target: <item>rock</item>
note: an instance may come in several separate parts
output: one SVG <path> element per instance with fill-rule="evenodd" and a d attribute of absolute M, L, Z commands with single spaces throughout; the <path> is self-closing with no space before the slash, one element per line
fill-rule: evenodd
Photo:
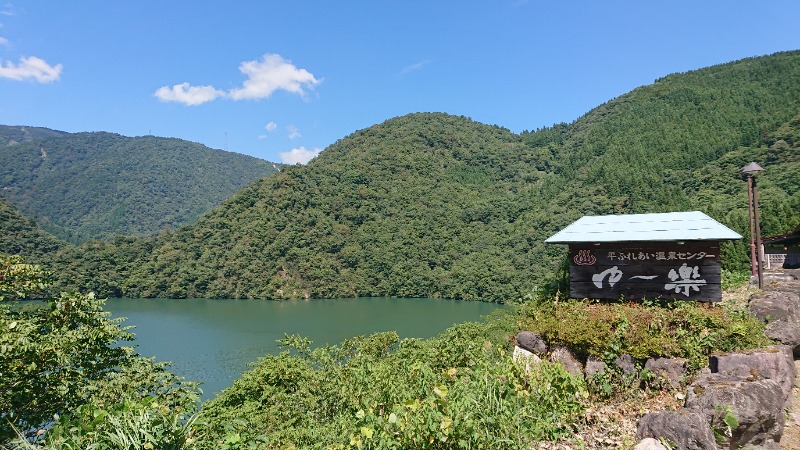
<path fill-rule="evenodd" d="M 637 371 L 635 363 L 631 355 L 624 354 L 619 356 L 615 359 L 614 364 L 618 368 L 619 368 L 623 375 L 630 376 L 635 375 Z"/>
<path fill-rule="evenodd" d="M 553 362 L 562 364 L 568 372 L 574 375 L 582 375 L 583 371 L 582 365 L 566 347 L 555 347 L 550 354 L 550 360 Z"/>
<path fill-rule="evenodd" d="M 773 321 L 768 323 L 765 328 L 764 335 L 771 339 L 777 340 L 782 344 L 790 346 L 793 350 L 793 355 L 800 358 L 800 322 Z"/>
<path fill-rule="evenodd" d="M 656 439 L 663 438 L 671 444 L 673 449 L 680 450 L 714 450 L 718 448 L 707 417 L 701 412 L 684 409 L 676 411 L 663 411 L 650 413 L 639 419 L 636 435 L 636 439 L 652 438 Z"/>
<path fill-rule="evenodd" d="M 736 353 L 714 354 L 709 359 L 709 366 L 712 373 L 719 373 L 725 375 L 733 375 L 736 380 L 755 380 L 762 378 L 774 380 L 780 387 L 782 397 L 781 406 L 790 400 L 791 391 L 795 383 L 796 375 L 796 369 L 794 363 L 792 349 L 788 346 L 771 346 L 766 348 Z"/>
<path fill-rule="evenodd" d="M 794 275 L 790 273 L 772 272 L 768 272 L 763 274 L 763 280 L 765 284 L 778 283 L 783 283 L 795 281 L 797 279 Z"/>
<path fill-rule="evenodd" d="M 541 358 L 535 354 L 518 346 L 514 346 L 513 360 L 514 362 L 525 365 L 525 373 L 527 374 L 530 372 L 532 365 L 537 364 L 541 362 Z"/>
<path fill-rule="evenodd" d="M 646 361 L 645 368 L 654 374 L 654 375 L 659 382 L 673 390 L 680 389 L 683 378 L 686 372 L 686 359 L 682 358 L 651 358 Z"/>
<path fill-rule="evenodd" d="M 785 283 L 780 290 L 772 288 L 761 293 L 752 295 L 748 306 L 752 314 L 767 323 L 765 334 L 769 338 L 777 340 L 783 344 L 792 346 L 795 355 L 800 357 L 800 294 L 797 290 L 785 289 Z"/>
<path fill-rule="evenodd" d="M 591 378 L 598 374 L 604 374 L 606 367 L 606 363 L 598 359 L 594 355 L 590 355 L 587 359 L 585 367 L 585 378 Z"/>
<path fill-rule="evenodd" d="M 522 348 L 541 356 L 547 355 L 547 346 L 543 338 L 537 333 L 530 331 L 523 331 L 518 333 L 516 337 L 517 345 Z"/>
<path fill-rule="evenodd" d="M 693 410 L 711 419 L 711 427 L 724 435 L 728 427 L 723 420 L 728 411 L 737 421 L 739 426 L 731 430 L 729 436 L 724 436 L 723 447 L 732 449 L 745 448 L 758 448 L 778 450 L 785 419 L 783 409 L 784 400 L 780 385 L 773 379 L 739 379 L 735 374 L 725 373 L 711 373 L 698 378 L 689 388 L 684 409 Z"/>
<path fill-rule="evenodd" d="M 800 322 L 800 296 L 796 293 L 772 290 L 769 290 L 751 295 L 748 305 L 751 313 L 761 320 L 768 323 L 773 321 L 796 322 Z"/>
<path fill-rule="evenodd" d="M 645 438 L 634 447 L 634 450 L 667 450 L 667 448 L 659 441 L 655 439 L 651 438 Z"/>

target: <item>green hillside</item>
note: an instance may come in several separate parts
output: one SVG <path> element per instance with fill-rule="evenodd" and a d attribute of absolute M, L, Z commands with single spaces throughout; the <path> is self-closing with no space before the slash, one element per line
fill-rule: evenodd
<path fill-rule="evenodd" d="M 58 137 L 68 134 L 65 132 L 40 127 L 18 126 L 12 126 L 0 125 L 0 147 L 15 145 L 24 142 L 28 142 L 53 137 Z"/>
<path fill-rule="evenodd" d="M 272 163 L 240 154 L 211 149 L 199 144 L 177 139 L 148 136 L 134 138 L 102 132 L 53 135 L 33 128 L 17 127 L 3 127 L 3 137 L 12 136 L 11 131 L 25 129 L 36 139 L 20 142 L 16 137 L 12 140 L 19 143 L 0 147 L 0 187 L 4 196 L 26 215 L 34 219 L 46 230 L 60 238 L 75 243 L 93 239 L 110 239 L 117 235 L 152 235 L 165 228 L 175 228 L 193 222 L 241 188 L 276 170 Z"/>
<path fill-rule="evenodd" d="M 23 215 L 0 195 L 0 255 L 14 255 L 18 254 L 25 255 L 31 262 L 40 262 L 45 255 L 51 254 L 68 245 L 43 230 L 31 219 Z"/>
<path fill-rule="evenodd" d="M 797 134 L 800 94 L 800 52 L 789 52 L 720 65 L 684 74 L 673 74 L 601 105 L 574 122 L 516 135 L 505 129 L 439 113 L 415 114 L 394 118 L 341 139 L 306 166 L 293 167 L 245 188 L 194 225 L 147 240 L 119 240 L 62 252 L 61 259 L 73 263 L 63 274 L 76 284 L 88 283 L 101 292 L 131 296 L 270 298 L 359 296 L 365 295 L 426 296 L 503 301 L 519 297 L 555 271 L 566 253 L 562 246 L 546 246 L 542 240 L 582 215 L 690 210 L 702 210 L 747 235 L 746 185 L 738 178 L 738 169 L 753 159 L 767 169 L 760 179 L 764 235 L 786 232 L 800 223 Z M 739 244 L 724 248 L 724 263 L 730 268 L 746 267 L 747 251 Z"/>

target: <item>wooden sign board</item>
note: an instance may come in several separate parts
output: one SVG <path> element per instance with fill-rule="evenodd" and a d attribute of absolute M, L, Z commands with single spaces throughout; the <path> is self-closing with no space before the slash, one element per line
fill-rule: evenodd
<path fill-rule="evenodd" d="M 640 243 L 605 243 L 598 246 L 590 244 L 571 244 L 569 250 L 570 264 L 570 295 L 574 298 L 621 299 L 639 300 L 644 299 L 670 299 L 720 301 L 722 297 L 721 282 L 721 269 L 718 242 L 688 242 L 681 244 L 674 242 L 644 242 Z"/>

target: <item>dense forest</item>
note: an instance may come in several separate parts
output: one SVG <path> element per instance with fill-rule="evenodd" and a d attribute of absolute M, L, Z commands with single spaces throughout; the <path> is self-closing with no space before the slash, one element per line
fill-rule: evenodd
<path fill-rule="evenodd" d="M 24 142 L 28 142 L 46 138 L 63 136 L 67 134 L 66 132 L 41 127 L 19 126 L 14 126 L 0 125 L 0 147 L 18 144 Z"/>
<path fill-rule="evenodd" d="M 334 143 L 306 166 L 295 166 L 256 181 L 189 226 L 144 239 L 123 237 L 67 247 L 46 259 L 60 277 L 58 287 L 92 290 L 101 295 L 144 297 L 281 298 L 365 296 L 415 296 L 506 301 L 523 295 L 557 270 L 566 252 L 561 246 L 546 246 L 542 240 L 583 215 L 701 210 L 746 236 L 748 232 L 747 192 L 738 170 L 752 160 L 766 168 L 759 180 L 764 236 L 786 232 L 800 223 L 800 156 L 798 136 L 800 128 L 800 52 L 786 52 L 667 76 L 603 104 L 573 122 L 517 134 L 505 129 L 442 113 L 420 113 L 394 118 L 350 135 Z M 723 246 L 723 262 L 729 270 L 746 270 L 748 258 L 746 241 Z"/>
<path fill-rule="evenodd" d="M 25 255 L 34 260 L 42 260 L 46 255 L 54 253 L 68 245 L 40 228 L 33 219 L 25 216 L 6 200 L 0 197 L 0 253 L 12 255 Z"/>
<path fill-rule="evenodd" d="M 177 139 L 148 136 L 132 138 L 110 133 L 66 133 L 41 128 L 0 126 L 0 194 L 13 203 L 21 212 L 37 221 L 41 227 L 63 240 L 78 244 L 91 239 L 107 240 L 119 235 L 143 236 L 152 235 L 165 228 L 176 228 L 193 222 L 241 188 L 266 175 L 276 171 L 276 166 L 266 161 L 240 154 L 211 149 L 199 144 Z"/>
<path fill-rule="evenodd" d="M 395 118 L 340 139 L 305 167 L 292 167 L 247 187 L 194 225 L 147 240 L 123 239 L 89 245 L 60 254 L 63 261 L 73 262 L 64 277 L 106 294 L 136 296 L 267 298 L 391 295 L 501 300 L 517 297 L 557 268 L 564 249 L 541 243 L 549 235 L 584 214 L 598 214 L 701 210 L 747 235 L 746 185 L 738 179 L 738 169 L 753 159 L 768 169 L 761 177 L 764 235 L 788 231 L 800 222 L 798 188 L 797 126 L 800 97 L 800 54 L 794 52 L 744 60 L 687 73 L 671 75 L 603 104 L 574 122 L 516 135 L 505 129 L 439 113 L 424 113 Z M 747 253 L 742 243 L 725 247 L 725 264 L 734 270 L 746 267 Z"/>

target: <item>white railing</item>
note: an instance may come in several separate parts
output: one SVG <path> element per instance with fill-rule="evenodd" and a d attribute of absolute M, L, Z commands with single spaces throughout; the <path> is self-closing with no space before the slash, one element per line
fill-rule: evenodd
<path fill-rule="evenodd" d="M 765 257 L 765 263 L 766 269 L 781 268 L 786 264 L 791 265 L 800 265 L 800 254 L 792 253 L 785 254 L 777 253 L 769 253 L 764 255 Z"/>

